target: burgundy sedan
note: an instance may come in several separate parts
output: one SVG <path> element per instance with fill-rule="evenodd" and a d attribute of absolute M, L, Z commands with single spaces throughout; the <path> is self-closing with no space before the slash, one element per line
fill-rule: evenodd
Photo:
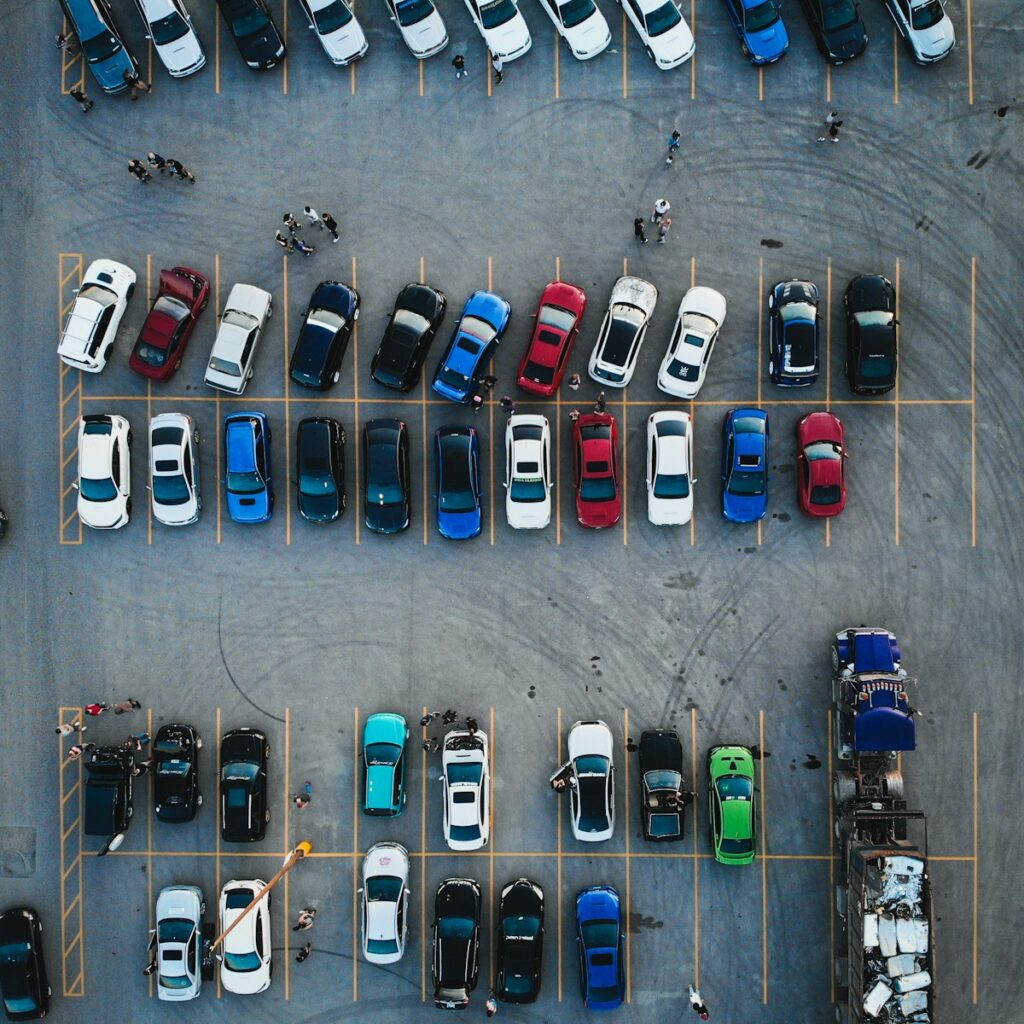
<path fill-rule="evenodd" d="M 607 413 L 588 413 L 580 416 L 573 427 L 574 475 L 577 517 L 583 527 L 598 529 L 615 525 L 621 518 L 622 504 L 619 457 L 619 437 L 617 423 L 614 417 Z"/>
<path fill-rule="evenodd" d="M 169 380 L 179 368 L 195 323 L 208 301 L 211 283 L 205 276 L 188 268 L 179 266 L 160 272 L 159 291 L 142 327 L 129 359 L 129 367 L 142 376 L 157 380 Z"/>
<path fill-rule="evenodd" d="M 813 517 L 833 517 L 844 511 L 846 500 L 844 429 L 840 420 L 830 412 L 818 411 L 805 416 L 797 425 L 799 502 L 802 512 Z"/>
<path fill-rule="evenodd" d="M 550 397 L 557 391 L 565 371 L 586 305 L 586 293 L 577 286 L 563 282 L 551 282 L 543 290 L 535 317 L 536 325 L 519 367 L 517 383 L 522 390 L 543 397 Z"/>

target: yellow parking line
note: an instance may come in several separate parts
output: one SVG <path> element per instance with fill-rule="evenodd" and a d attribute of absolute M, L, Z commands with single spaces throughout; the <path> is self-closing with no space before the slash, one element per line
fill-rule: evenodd
<path fill-rule="evenodd" d="M 693 788 L 694 798 L 692 805 L 693 865 L 693 925 L 694 963 L 693 968 L 694 986 L 699 988 L 700 980 L 700 923 L 699 896 L 698 815 L 699 801 L 697 751 L 697 716 L 695 707 L 691 707 L 691 784 Z"/>
<path fill-rule="evenodd" d="M 898 372 L 895 383 L 895 390 L 893 407 L 894 411 L 894 529 L 895 545 L 899 547 L 900 541 L 900 469 L 899 446 L 900 415 L 900 382 Z M 900 290 L 900 261 L 897 257 L 896 263 L 895 284 L 895 312 L 897 321 L 899 320 Z"/>
<path fill-rule="evenodd" d="M 622 13 L 622 95 L 624 99 L 628 97 L 628 73 L 627 20 L 625 9 Z"/>
<path fill-rule="evenodd" d="M 558 32 L 554 31 L 554 98 L 560 99 L 560 38 Z"/>
<path fill-rule="evenodd" d="M 84 996 L 84 966 L 83 966 L 69 988 L 65 993 L 65 997 L 79 997 Z M 81 988 L 78 992 L 74 990 L 81 984 Z"/>
<path fill-rule="evenodd" d="M 899 74 L 898 51 L 898 34 L 894 23 L 892 30 L 893 48 L 894 91 L 893 98 L 894 104 L 899 104 Z"/>
<path fill-rule="evenodd" d="M 74 448 L 63 460 L 61 468 L 63 470 L 72 459 L 77 456 L 77 448 Z M 65 437 L 69 431 L 78 426 L 77 422 L 73 422 L 70 426 L 64 433 Z"/>
<path fill-rule="evenodd" d="M 421 859 L 420 886 L 420 924 L 421 946 L 421 1003 L 426 1000 L 427 945 L 426 890 L 427 867 L 426 848 L 427 780 L 427 753 L 421 742 L 421 851 L 424 855 Z M 425 741 L 427 737 L 427 727 L 421 727 L 421 741 Z M 426 716 L 429 709 L 423 705 L 421 715 Z"/>
<path fill-rule="evenodd" d="M 79 783 L 75 782 L 70 789 L 69 789 L 62 795 L 61 800 L 62 805 L 66 803 L 68 798 L 74 794 L 79 788 Z"/>
<path fill-rule="evenodd" d="M 826 72 L 825 81 L 826 86 L 825 91 L 825 96 L 826 102 L 831 103 L 832 101 L 832 85 L 831 64 L 826 63 L 825 68 Z"/>
<path fill-rule="evenodd" d="M 215 93 L 219 95 L 221 91 L 220 82 L 220 38 L 221 34 L 220 27 L 220 18 L 215 16 Z M 219 991 L 219 981 L 218 984 L 218 999 L 220 994 Z"/>
<path fill-rule="evenodd" d="M 495 503 L 494 472 L 494 449 L 495 445 L 494 432 L 494 390 L 490 389 L 488 407 L 489 417 L 489 471 L 490 519 L 490 543 L 493 547 L 495 540 Z M 493 292 L 493 258 L 488 255 L 487 264 L 488 290 Z M 488 373 L 493 373 L 493 358 L 489 364 Z M 490 79 L 488 79 L 488 88 L 490 92 Z"/>
<path fill-rule="evenodd" d="M 68 916 L 77 905 L 81 898 L 81 891 L 79 891 L 69 905 L 64 909 L 63 914 L 64 920 Z M 66 839 L 71 830 L 77 825 L 80 819 L 77 816 L 76 819 L 64 834 L 62 839 Z"/>
<path fill-rule="evenodd" d="M 423 98 L 425 90 L 424 84 L 424 60 L 419 60 L 419 96 Z"/>
<path fill-rule="evenodd" d="M 77 507 L 63 520 L 61 528 L 62 532 L 77 514 Z"/>
<path fill-rule="evenodd" d="M 623 708 L 623 744 L 625 775 L 625 856 L 626 920 L 626 1002 L 631 1004 L 631 939 L 632 929 L 630 925 L 631 913 L 631 835 L 632 823 L 630 811 L 630 792 L 629 709 Z"/>
<path fill-rule="evenodd" d="M 356 320 L 353 325 L 353 365 L 354 409 L 353 433 L 355 436 L 354 447 L 355 485 L 357 512 L 355 518 L 355 541 L 358 546 L 361 542 L 361 521 L 358 511 L 358 499 L 361 492 L 360 462 L 361 446 L 358 442 L 360 422 L 359 403 L 359 349 L 358 345 L 359 335 L 359 324 Z M 352 285 L 358 292 L 357 259 L 353 254 L 351 258 Z"/>
<path fill-rule="evenodd" d="M 358 981 L 359 956 L 358 951 L 359 915 L 358 898 L 358 856 L 360 851 L 359 836 L 359 802 L 358 781 L 360 777 L 359 769 L 360 715 L 359 707 L 354 707 L 353 753 L 353 836 L 353 855 L 351 864 L 352 878 L 352 960 L 353 966 L 352 989 L 352 1001 L 357 1002 L 359 998 Z"/>
<path fill-rule="evenodd" d="M 970 106 L 974 104 L 973 50 L 973 15 L 972 0 L 967 0 L 966 5 L 967 47 L 968 79 L 968 100 Z"/>
<path fill-rule="evenodd" d="M 80 930 L 72 940 L 63 953 L 63 956 L 66 961 L 69 956 L 80 942 L 82 938 L 82 933 Z"/>
<path fill-rule="evenodd" d="M 290 465 L 291 445 L 290 406 L 289 339 L 288 321 L 289 301 L 287 254 L 282 254 L 283 295 L 282 310 L 282 325 L 284 360 L 284 394 L 285 416 L 285 436 L 284 440 L 286 467 L 284 486 L 285 500 L 286 545 L 291 545 L 291 524 L 292 502 Z"/>
<path fill-rule="evenodd" d="M 768 1000 L 768 917 L 767 894 L 767 864 L 765 807 L 766 801 L 766 773 L 765 768 L 766 760 L 764 730 L 764 711 L 760 709 L 759 714 L 760 787 L 760 838 L 762 890 L 762 1002 L 767 1004 Z"/>
<path fill-rule="evenodd" d="M 977 489 L 976 458 L 976 362 L 975 358 L 976 348 L 976 258 L 971 256 L 971 303 L 970 326 L 971 417 L 971 547 L 977 546 L 977 509 L 976 505 Z"/>
<path fill-rule="evenodd" d="M 691 74 L 690 93 L 691 99 L 696 99 L 697 61 L 696 52 L 690 59 L 690 70 Z M 696 10 L 696 0 L 691 0 L 691 12 L 690 25 L 692 37 L 696 40 L 697 33 Z"/>
<path fill-rule="evenodd" d="M 764 69 L 763 65 L 758 65 L 758 94 L 759 101 L 764 101 Z"/>
<path fill-rule="evenodd" d="M 563 905 L 562 844 L 562 803 L 561 794 L 555 793 L 556 803 L 557 877 L 557 906 L 559 910 L 557 917 L 557 946 L 558 950 L 557 963 L 558 991 L 558 1001 L 561 1002 L 563 997 L 563 967 L 562 960 L 563 926 L 561 909 Z M 562 750 L 561 746 L 562 728 L 562 708 L 558 706 L 556 717 L 556 766 L 562 766 Z"/>
<path fill-rule="evenodd" d="M 495 708 L 491 706 L 489 714 L 489 750 L 490 772 L 489 799 L 489 827 L 488 860 L 489 882 L 488 912 L 489 956 L 490 986 L 493 990 L 495 976 L 494 967 L 495 962 L 494 949 L 495 925 L 494 898 L 494 874 L 495 842 L 494 825 L 495 817 L 494 804 L 495 782 Z"/>

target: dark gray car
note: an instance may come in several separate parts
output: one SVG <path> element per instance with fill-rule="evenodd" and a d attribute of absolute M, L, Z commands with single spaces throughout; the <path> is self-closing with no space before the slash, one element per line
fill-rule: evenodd
<path fill-rule="evenodd" d="M 127 48 L 107 0 L 60 0 L 61 6 L 79 40 L 83 56 L 100 88 L 106 93 L 112 95 L 120 93 L 129 88 L 130 83 L 125 76 L 132 78 L 139 74 L 139 65 Z"/>

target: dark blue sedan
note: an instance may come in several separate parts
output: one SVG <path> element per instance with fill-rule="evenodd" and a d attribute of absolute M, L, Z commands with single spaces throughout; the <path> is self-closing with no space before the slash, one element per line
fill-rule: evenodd
<path fill-rule="evenodd" d="M 769 323 L 769 350 L 768 373 L 773 383 L 782 386 L 808 386 L 817 379 L 820 367 L 819 340 L 818 289 L 812 282 L 791 280 L 777 283 L 768 295 Z"/>
<path fill-rule="evenodd" d="M 477 431 L 473 427 L 450 425 L 438 429 L 435 433 L 435 446 L 437 525 L 439 533 L 449 539 L 457 540 L 473 538 L 480 534 L 482 524 L 479 464 L 479 445 Z"/>
<path fill-rule="evenodd" d="M 356 289 L 343 283 L 329 280 L 319 283 L 310 298 L 290 363 L 290 377 L 295 383 L 317 390 L 325 390 L 339 381 L 341 364 L 352 334 L 354 324 L 359 318 L 360 297 Z"/>
<path fill-rule="evenodd" d="M 99 87 L 107 94 L 118 94 L 129 88 L 126 73 L 132 78 L 138 75 L 139 66 L 125 44 L 107 0 L 59 0 L 74 33 L 79 39 L 83 57 Z"/>
<path fill-rule="evenodd" d="M 266 416 L 260 412 L 240 412 L 226 416 L 224 423 L 225 468 L 225 488 L 228 513 L 233 521 L 240 523 L 262 523 L 271 519 L 274 503 L 274 494 L 271 481 L 270 448 L 271 434 Z"/>
<path fill-rule="evenodd" d="M 764 411 L 754 408 L 738 408 L 727 411 L 723 425 L 722 470 L 722 491 L 723 515 L 728 520 L 739 523 L 751 523 L 762 519 L 767 511 L 767 469 L 769 430 L 768 416 Z"/>
<path fill-rule="evenodd" d="M 436 368 L 432 384 L 433 390 L 441 396 L 462 404 L 469 402 L 477 387 L 479 381 L 495 352 L 510 319 L 511 306 L 504 298 L 492 292 L 477 291 L 467 301 L 444 355 Z"/>
<path fill-rule="evenodd" d="M 614 888 L 606 886 L 593 886 L 580 891 L 576 900 L 577 940 L 580 969 L 580 987 L 584 1005 L 591 1010 L 608 1010 L 617 1008 L 622 1004 L 625 990 L 622 923 L 620 897 Z"/>
<path fill-rule="evenodd" d="M 787 52 L 789 45 L 788 34 L 781 17 L 781 6 L 778 0 L 724 0 L 727 11 L 741 42 L 744 55 L 756 66 L 778 61 Z"/>

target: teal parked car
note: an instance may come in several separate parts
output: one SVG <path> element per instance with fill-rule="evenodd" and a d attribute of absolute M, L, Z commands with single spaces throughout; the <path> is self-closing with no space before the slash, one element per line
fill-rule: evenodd
<path fill-rule="evenodd" d="M 405 717 L 394 713 L 377 713 L 368 717 L 363 734 L 363 812 L 369 815 L 382 816 L 395 816 L 401 813 L 406 800 L 404 782 L 406 758 L 405 753 L 409 730 Z"/>

